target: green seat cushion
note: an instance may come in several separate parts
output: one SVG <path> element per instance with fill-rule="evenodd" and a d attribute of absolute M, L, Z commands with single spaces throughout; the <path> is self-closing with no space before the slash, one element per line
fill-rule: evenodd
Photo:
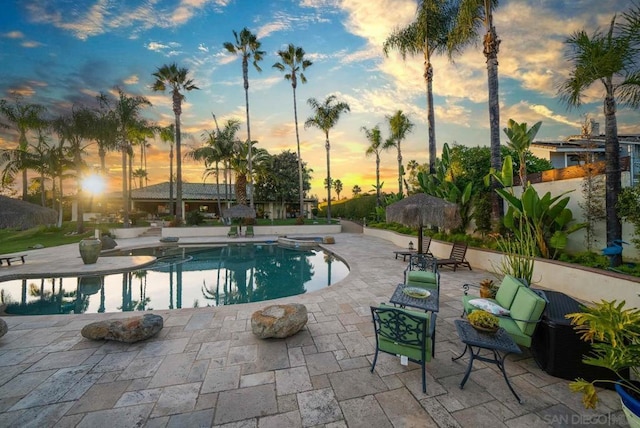
<path fill-rule="evenodd" d="M 497 304 L 504 308 L 510 309 L 510 308 L 519 289 L 525 285 L 515 278 L 509 275 L 505 275 L 501 284 L 496 294 L 495 299 Z"/>
<path fill-rule="evenodd" d="M 518 291 L 510 308 L 511 316 L 514 320 L 522 320 L 520 321 L 515 321 L 518 326 L 523 333 L 529 336 L 532 335 L 536 327 L 536 323 L 540 318 L 545 307 L 546 303 L 544 299 L 526 287 L 522 286 Z"/>
<path fill-rule="evenodd" d="M 506 317 L 499 317 L 499 323 L 500 327 L 504 328 L 509 335 L 514 341 L 517 344 L 526 347 L 531 347 L 531 336 L 524 334 L 520 328 L 513 319 Z"/>
<path fill-rule="evenodd" d="M 437 275 L 435 272 L 423 271 L 409 271 L 407 277 L 407 285 L 409 282 L 414 283 L 426 283 L 437 284 Z"/>
<path fill-rule="evenodd" d="M 422 361 L 421 346 L 417 344 L 415 345 L 395 342 L 383 334 L 386 328 L 383 324 L 381 327 L 381 333 L 378 338 L 379 349 L 386 352 L 393 354 L 406 356 L 416 361 Z M 391 307 L 383 304 L 381 308 L 392 308 L 397 311 L 411 315 L 426 320 L 426 335 L 424 339 L 425 345 L 425 361 L 431 361 L 431 340 L 429 337 L 429 328 L 430 314 L 423 312 L 417 312 L 405 309 Z M 414 328 L 420 328 L 420 323 L 414 321 L 405 317 L 405 323 L 408 327 L 409 332 L 404 336 L 408 341 L 417 340 L 417 335 L 409 331 Z M 378 312 L 381 321 L 385 321 L 392 316 L 390 312 Z"/>

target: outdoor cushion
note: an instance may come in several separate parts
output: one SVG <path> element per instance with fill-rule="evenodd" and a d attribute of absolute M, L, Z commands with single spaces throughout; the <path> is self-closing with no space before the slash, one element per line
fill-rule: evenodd
<path fill-rule="evenodd" d="M 496 315 L 508 316 L 510 313 L 509 309 L 504 308 L 499 305 L 493 301 L 482 298 L 478 299 L 471 299 L 468 303 L 476 308 L 481 309 Z"/>
<path fill-rule="evenodd" d="M 510 308 L 513 302 L 517 292 L 519 288 L 524 287 L 524 284 L 512 276 L 506 274 L 497 292 L 495 298 L 497 304 L 504 308 Z"/>
<path fill-rule="evenodd" d="M 437 273 L 428 271 L 409 271 L 407 277 L 407 284 L 412 283 L 411 285 L 415 285 L 415 283 L 426 283 L 437 284 Z"/>
<path fill-rule="evenodd" d="M 544 299 L 526 287 L 520 287 L 510 308 L 511 316 L 522 332 L 530 337 L 535 330 L 536 324 L 542 314 L 546 304 Z"/>
<path fill-rule="evenodd" d="M 524 334 L 514 320 L 508 317 L 499 317 L 499 323 L 500 327 L 504 328 L 511 338 L 519 345 L 526 347 L 531 347 L 531 336 Z"/>

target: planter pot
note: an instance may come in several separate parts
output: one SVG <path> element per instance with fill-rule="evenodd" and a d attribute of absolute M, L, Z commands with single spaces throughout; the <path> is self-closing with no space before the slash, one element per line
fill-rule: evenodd
<path fill-rule="evenodd" d="M 620 396 L 622 404 L 622 408 L 625 414 L 630 427 L 633 428 L 640 428 L 640 400 L 632 395 L 620 385 L 616 384 L 615 387 L 616 390 Z"/>
<path fill-rule="evenodd" d="M 102 276 L 91 276 L 89 277 L 83 277 L 79 278 L 79 290 L 82 295 L 91 295 L 95 294 L 99 292 L 102 286 L 103 278 Z"/>
<path fill-rule="evenodd" d="M 100 254 L 102 244 L 100 240 L 101 239 L 91 238 L 81 240 L 79 244 L 79 248 L 80 254 L 84 264 L 95 264 Z"/>

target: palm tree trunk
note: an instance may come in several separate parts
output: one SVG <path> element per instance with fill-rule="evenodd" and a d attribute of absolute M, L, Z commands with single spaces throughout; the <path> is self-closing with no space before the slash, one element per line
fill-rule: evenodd
<path fill-rule="evenodd" d="M 497 57 L 499 49 L 500 40 L 497 35 L 492 22 L 491 6 L 489 0 L 485 0 L 485 11 L 487 17 L 485 21 L 487 32 L 484 37 L 484 53 L 487 65 L 489 98 L 488 105 L 489 109 L 490 131 L 491 167 L 497 171 L 501 171 L 500 137 L 499 120 L 500 122 L 499 107 L 499 99 L 498 62 Z M 494 190 L 492 194 L 492 214 L 494 226 L 498 226 L 503 216 L 504 211 L 501 198 Z M 499 183 L 494 179 L 492 181 L 492 189 L 496 189 Z"/>
<path fill-rule="evenodd" d="M 245 95 L 246 114 L 247 126 L 248 153 L 248 182 L 249 192 L 250 208 L 254 208 L 253 182 L 252 167 L 253 169 L 252 160 L 252 149 L 250 129 L 249 99 L 248 94 L 249 85 L 248 76 L 248 65 L 246 55 L 243 59 L 243 72 Z"/>
<path fill-rule="evenodd" d="M 380 207 L 381 205 L 380 190 L 380 158 L 378 154 L 376 152 L 376 207 Z"/>
<path fill-rule="evenodd" d="M 175 214 L 174 200 L 173 191 L 173 166 L 174 160 L 173 162 L 174 155 L 173 148 L 173 144 L 170 144 L 170 169 L 169 192 L 169 198 L 170 212 L 170 216 L 173 218 Z"/>
<path fill-rule="evenodd" d="M 622 225 L 616 209 L 617 200 L 621 190 L 621 177 L 619 151 L 620 147 L 617 131 L 616 104 L 611 84 L 608 81 L 607 92 L 604 103 L 605 125 L 605 155 L 606 167 L 605 171 L 606 179 L 606 195 L 605 200 L 606 222 L 606 233 L 607 245 L 609 245 L 615 240 L 621 239 L 622 233 Z M 610 264 L 614 267 L 622 264 L 622 254 L 613 256 Z"/>
<path fill-rule="evenodd" d="M 181 139 L 180 135 L 181 131 L 180 126 L 180 115 L 176 114 L 175 117 L 176 141 L 176 206 L 176 219 L 179 225 L 181 224 L 183 217 L 183 210 L 182 203 L 183 205 L 182 184 L 182 176 L 181 153 Z"/>
<path fill-rule="evenodd" d="M 331 224 L 331 189 L 332 185 L 331 185 L 330 162 L 330 144 L 329 140 L 328 133 L 326 133 L 326 141 L 325 146 L 326 150 L 327 172 L 327 204 L 328 202 L 327 209 L 327 223 Z"/>
<path fill-rule="evenodd" d="M 436 154 L 435 125 L 433 94 L 432 84 L 433 74 L 433 69 L 429 59 L 428 49 L 425 46 L 425 73 L 424 75 L 427 87 L 427 98 L 428 120 L 428 141 L 429 163 L 429 170 L 430 174 L 435 174 L 435 162 L 437 154 Z"/>
<path fill-rule="evenodd" d="M 83 197 L 82 180 L 82 176 L 80 170 L 82 162 L 79 152 L 76 152 L 74 162 L 76 166 L 77 197 L 77 233 L 80 234 L 84 233 L 84 210 Z"/>
<path fill-rule="evenodd" d="M 216 167 L 215 165 L 216 173 L 216 187 L 217 199 L 218 215 L 221 219 L 222 215 L 221 202 L 219 186 L 219 163 L 220 162 L 216 161 Z"/>
<path fill-rule="evenodd" d="M 45 176 L 44 172 L 41 172 L 40 177 L 40 181 L 41 201 L 41 206 L 44 207 L 46 206 L 45 185 Z"/>
<path fill-rule="evenodd" d="M 401 141 L 399 138 L 397 141 L 397 150 L 398 172 L 399 176 L 398 180 L 399 190 L 399 195 L 403 195 L 403 183 L 402 179 L 403 171 L 402 162 L 401 145 Z"/>
<path fill-rule="evenodd" d="M 295 128 L 297 145 L 298 163 L 299 189 L 299 208 L 300 216 L 304 217 L 304 210 L 303 212 L 304 204 L 303 178 L 302 169 L 302 165 L 300 143 L 298 125 L 297 110 L 296 93 L 295 86 L 293 86 L 294 113 Z"/>
<path fill-rule="evenodd" d="M 27 169 L 23 167 L 22 172 L 22 200 L 26 202 L 28 195 L 28 184 Z M 22 156 L 22 155 L 23 154 L 19 155 Z"/>
<path fill-rule="evenodd" d="M 129 228 L 129 196 L 127 182 L 127 144 L 125 140 L 122 149 L 122 177 L 123 199 L 123 224 L 124 228 Z"/>

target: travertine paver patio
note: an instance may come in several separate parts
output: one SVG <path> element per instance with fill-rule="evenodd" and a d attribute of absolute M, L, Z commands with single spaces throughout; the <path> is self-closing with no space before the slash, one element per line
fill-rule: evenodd
<path fill-rule="evenodd" d="M 584 410 L 579 395 L 568 392 L 568 381 L 549 376 L 538 368 L 528 352 L 508 358 L 506 369 L 524 404 L 517 403 L 495 366 L 477 362 L 463 391 L 459 387 L 468 359 L 451 362 L 451 357 L 462 350 L 452 322 L 461 315 L 461 284 L 485 278 L 488 272 L 442 269 L 442 289 L 437 326 L 436 357 L 427 365 L 427 394 L 422 393 L 418 365 L 401 366 L 398 359 L 382 353 L 374 374 L 369 371 L 375 342 L 369 306 L 387 301 L 401 277 L 405 264 L 392 256 L 393 244 L 359 234 L 340 234 L 329 248 L 347 261 L 352 272 L 345 280 L 320 291 L 281 300 L 304 303 L 309 310 L 309 323 L 303 331 L 285 340 L 259 340 L 251 334 L 250 315 L 270 303 L 153 312 L 164 316 L 164 329 L 154 339 L 134 344 L 89 341 L 81 337 L 80 330 L 86 323 L 99 319 L 123 317 L 131 314 L 66 315 L 33 317 L 4 317 L 11 329 L 0 341 L 0 426 L 113 427 L 193 427 L 208 426 L 272 428 L 321 426 L 330 427 L 517 427 L 564 426 L 593 423 L 603 426 L 626 425 L 616 393 L 602 392 L 598 412 Z M 78 250 L 74 247 L 40 250 L 29 257 L 25 268 L 62 263 Z M 119 240 L 120 246 L 157 242 L 157 238 Z"/>

